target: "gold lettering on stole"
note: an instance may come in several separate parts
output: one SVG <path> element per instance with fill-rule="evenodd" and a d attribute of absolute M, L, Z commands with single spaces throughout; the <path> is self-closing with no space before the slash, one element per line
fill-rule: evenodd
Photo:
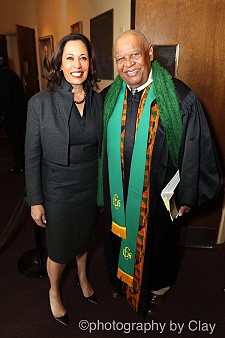
<path fill-rule="evenodd" d="M 118 199 L 118 195 L 116 194 L 114 194 L 113 199 L 113 204 L 116 210 L 118 210 L 120 207 L 120 200 Z"/>
<path fill-rule="evenodd" d="M 123 255 L 126 260 L 127 260 L 132 258 L 132 253 L 130 252 L 130 248 L 129 247 L 125 247 L 123 250 Z"/>

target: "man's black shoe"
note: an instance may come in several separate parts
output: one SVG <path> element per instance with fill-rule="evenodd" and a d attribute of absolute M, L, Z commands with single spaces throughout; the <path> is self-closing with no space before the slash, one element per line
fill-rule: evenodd
<path fill-rule="evenodd" d="M 150 300 L 149 304 L 148 313 L 150 315 L 154 315 L 160 308 L 163 303 L 164 303 L 165 299 L 165 294 L 163 295 L 157 295 L 151 292 L 150 296 Z"/>
<path fill-rule="evenodd" d="M 121 282 L 123 281 L 118 280 L 116 284 L 114 285 L 112 294 L 113 298 L 118 298 L 120 296 L 124 296 L 126 293 L 126 287 L 125 283 Z"/>

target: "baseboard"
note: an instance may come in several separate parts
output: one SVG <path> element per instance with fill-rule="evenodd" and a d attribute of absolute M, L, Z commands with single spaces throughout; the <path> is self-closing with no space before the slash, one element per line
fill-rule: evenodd
<path fill-rule="evenodd" d="M 213 228 L 196 227 L 184 226 L 186 227 L 182 227 L 181 238 L 181 246 L 187 247 L 198 248 L 215 248 L 217 235 L 217 230 Z"/>

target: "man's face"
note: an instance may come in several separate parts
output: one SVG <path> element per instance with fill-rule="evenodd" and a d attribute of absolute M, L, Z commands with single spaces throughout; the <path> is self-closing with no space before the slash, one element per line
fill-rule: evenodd
<path fill-rule="evenodd" d="M 121 36 L 116 42 L 115 47 L 115 58 L 118 72 L 122 79 L 132 88 L 136 88 L 140 86 L 145 83 L 148 79 L 151 68 L 151 62 L 153 58 L 153 51 L 152 46 L 147 46 L 138 36 L 131 34 Z"/>

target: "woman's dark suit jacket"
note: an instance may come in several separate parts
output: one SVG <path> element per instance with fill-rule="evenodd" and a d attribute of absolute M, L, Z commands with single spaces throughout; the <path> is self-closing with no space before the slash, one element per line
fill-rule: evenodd
<path fill-rule="evenodd" d="M 27 124 L 25 146 L 25 162 L 26 184 L 27 195 L 26 200 L 29 205 L 41 204 L 44 203 L 44 199 L 42 187 L 42 171 L 41 167 L 43 159 L 62 165 L 68 165 L 69 159 L 69 119 L 73 103 L 73 94 L 70 90 L 70 84 L 65 81 L 63 87 L 54 91 L 47 89 L 34 95 L 28 102 Z M 89 97 L 86 109 L 91 111 L 96 127 L 99 143 L 99 152 L 101 147 L 102 131 L 102 99 L 101 95 L 90 88 L 88 95 Z"/>

